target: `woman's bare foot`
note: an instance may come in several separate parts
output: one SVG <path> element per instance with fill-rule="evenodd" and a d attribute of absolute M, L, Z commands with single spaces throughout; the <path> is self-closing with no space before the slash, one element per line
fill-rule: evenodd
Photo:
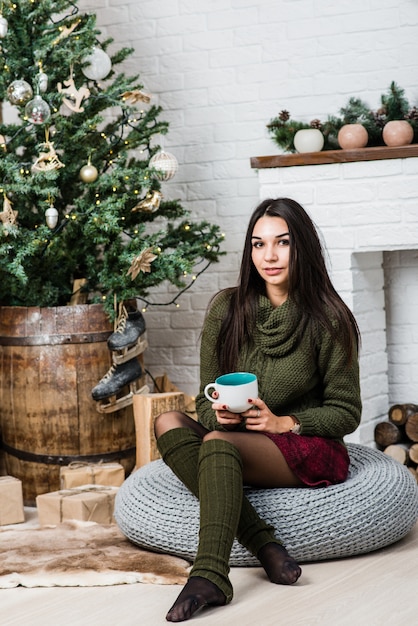
<path fill-rule="evenodd" d="M 225 596 L 222 592 L 215 584 L 208 580 L 198 576 L 190 577 L 174 604 L 166 615 L 166 621 L 177 622 L 186 621 L 192 617 L 194 613 L 205 606 L 220 606 L 225 604 L 226 600 Z"/>
<path fill-rule="evenodd" d="M 257 556 L 260 562 L 267 574 L 271 582 L 278 584 L 292 584 L 296 582 L 301 575 L 302 571 L 298 564 L 288 553 L 284 546 L 273 542 L 263 545 Z"/>

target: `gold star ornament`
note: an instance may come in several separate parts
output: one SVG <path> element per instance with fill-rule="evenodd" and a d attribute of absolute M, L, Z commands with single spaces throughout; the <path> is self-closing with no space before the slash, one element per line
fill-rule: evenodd
<path fill-rule="evenodd" d="M 130 275 L 132 280 L 136 280 L 135 279 L 141 271 L 145 273 L 147 272 L 151 272 L 151 263 L 158 257 L 153 253 L 152 248 L 147 248 L 141 252 L 138 256 L 136 256 L 132 262 L 127 274 Z"/>

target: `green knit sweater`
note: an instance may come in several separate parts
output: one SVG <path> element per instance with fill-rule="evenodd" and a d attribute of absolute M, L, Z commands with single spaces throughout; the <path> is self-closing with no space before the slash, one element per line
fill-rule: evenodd
<path fill-rule="evenodd" d="M 312 351 L 310 338 L 306 330 L 300 342 L 297 341 L 297 330 L 301 317 L 300 311 L 292 301 L 288 300 L 281 306 L 274 308 L 266 297 L 261 296 L 259 300 L 258 320 L 251 344 L 242 346 L 236 371 L 248 371 L 257 374 L 259 386 L 259 396 L 275 415 L 293 415 L 300 421 L 302 435 L 329 437 L 342 442 L 345 435 L 352 432 L 358 427 L 361 416 L 361 404 L 358 360 L 355 356 L 349 366 L 341 344 L 333 339 L 325 329 L 319 330 L 315 342 L 316 349 Z M 206 318 L 202 334 L 200 364 L 200 390 L 196 400 L 198 419 L 208 430 L 225 430 L 217 423 L 215 412 L 203 393 L 205 385 L 214 381 L 221 374 L 216 355 L 216 342 L 222 320 L 229 304 L 229 295 L 223 291 L 215 298 Z M 237 429 L 245 431 L 245 422 Z"/>

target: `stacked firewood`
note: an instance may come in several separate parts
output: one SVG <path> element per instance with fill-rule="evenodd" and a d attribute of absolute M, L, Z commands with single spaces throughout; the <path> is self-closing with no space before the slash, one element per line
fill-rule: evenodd
<path fill-rule="evenodd" d="M 390 407 L 388 414 L 388 421 L 380 422 L 376 425 L 374 434 L 377 447 L 385 453 L 408 467 L 409 471 L 414 475 L 418 483 L 418 404 L 396 404 Z"/>

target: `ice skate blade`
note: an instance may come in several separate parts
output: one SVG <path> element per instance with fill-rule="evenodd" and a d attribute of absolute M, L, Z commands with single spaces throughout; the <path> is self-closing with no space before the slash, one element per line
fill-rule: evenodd
<path fill-rule="evenodd" d="M 97 401 L 96 406 L 98 413 L 113 413 L 133 404 L 133 396 L 136 394 L 146 394 L 150 393 L 150 389 L 148 385 L 144 385 L 138 389 L 137 386 L 138 381 L 136 380 L 129 384 L 130 392 L 126 395 L 119 398 L 115 395 L 109 397 L 103 400 Z"/>
<path fill-rule="evenodd" d="M 125 348 L 121 350 L 115 351 L 112 352 L 112 362 L 117 365 L 128 361 L 144 352 L 148 346 L 148 342 L 144 336 L 141 336 L 138 340 L 133 346 Z"/>

